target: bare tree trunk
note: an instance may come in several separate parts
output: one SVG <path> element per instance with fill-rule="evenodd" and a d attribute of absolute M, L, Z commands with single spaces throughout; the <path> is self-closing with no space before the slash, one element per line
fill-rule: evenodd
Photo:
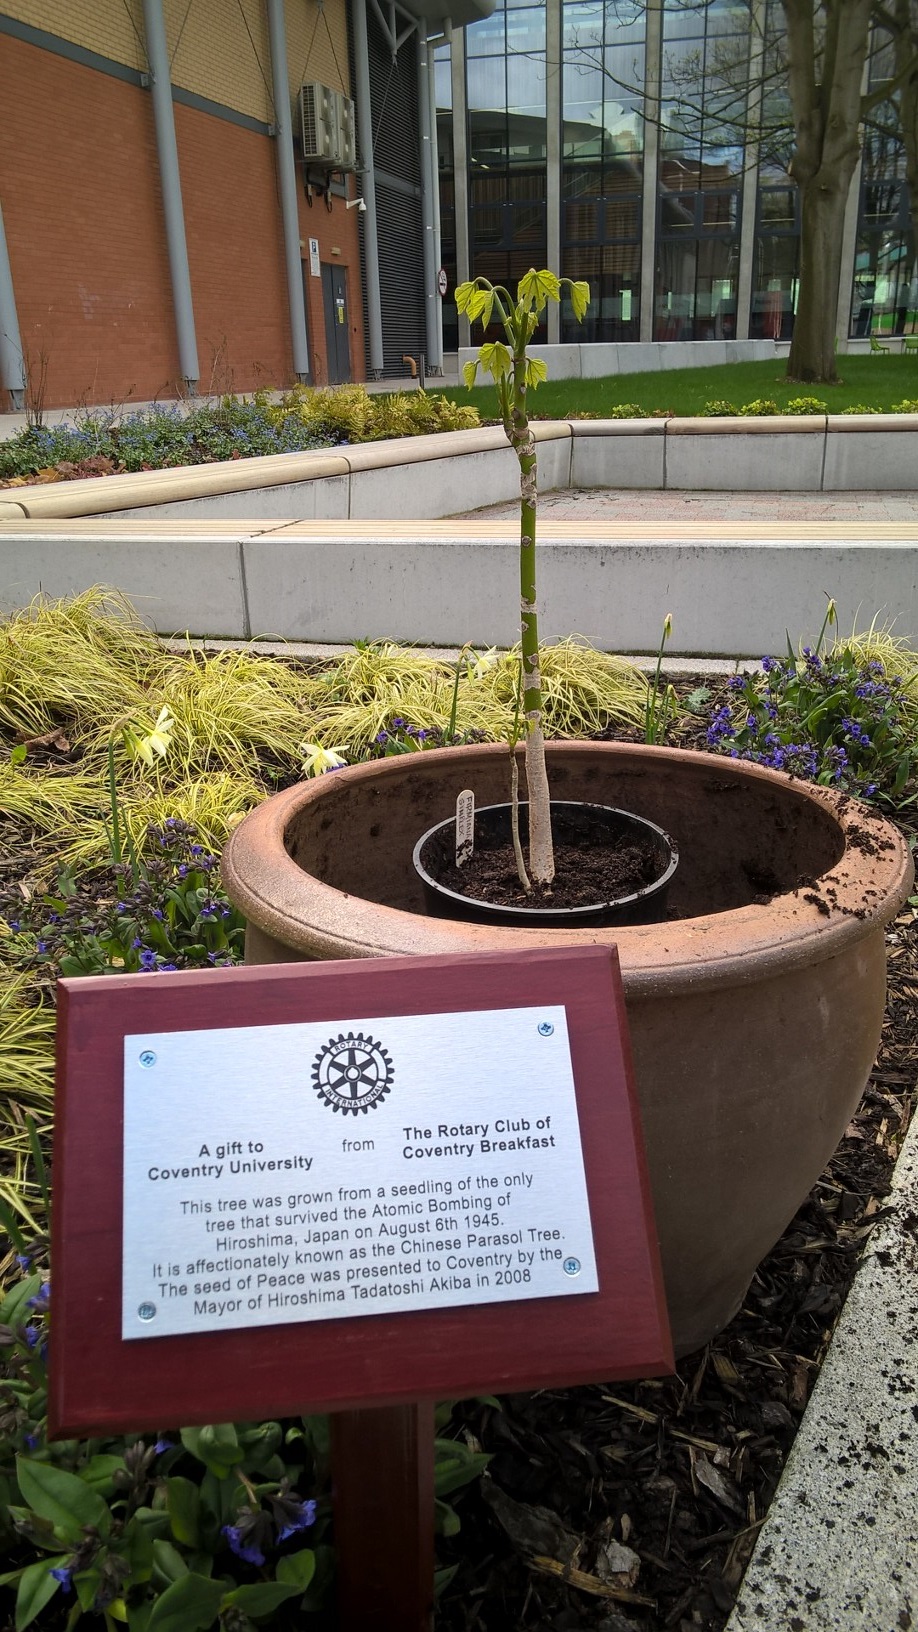
<path fill-rule="evenodd" d="M 797 381 L 836 383 L 835 347 L 841 252 L 846 201 L 860 150 L 861 85 L 868 45 L 873 0 L 801 0 L 781 0 L 787 24 L 789 84 L 795 131 L 795 149 L 790 169 L 801 190 L 802 222 L 800 290 L 787 376 Z"/>
<path fill-rule="evenodd" d="M 896 73 L 900 83 L 897 98 L 901 129 L 906 160 L 906 172 L 910 196 L 909 273 L 914 274 L 915 236 L 915 212 L 918 207 L 918 8 L 913 0 L 895 0 L 894 16 L 895 28 L 895 53 Z"/>
<path fill-rule="evenodd" d="M 804 382 L 836 383 L 837 379 L 835 347 L 843 232 L 850 175 L 829 180 L 820 172 L 818 176 L 801 187 L 801 259 L 798 303 L 787 373 L 788 379 Z"/>

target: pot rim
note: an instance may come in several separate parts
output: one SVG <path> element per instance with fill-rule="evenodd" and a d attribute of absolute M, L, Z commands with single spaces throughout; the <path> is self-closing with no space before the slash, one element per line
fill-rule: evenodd
<path fill-rule="evenodd" d="M 901 831 L 852 797 L 743 760 L 721 759 L 701 751 L 633 744 L 558 740 L 546 744 L 547 757 L 601 755 L 623 760 L 635 756 L 664 766 L 677 760 L 719 777 L 770 782 L 829 812 L 845 841 L 855 825 L 880 841 L 877 855 L 855 852 L 858 870 L 841 873 L 845 857 L 820 878 L 833 886 L 837 903 L 826 917 L 805 897 L 806 887 L 731 911 L 649 925 L 626 925 L 584 930 L 524 929 L 460 923 L 385 906 L 319 881 L 300 867 L 285 850 L 285 832 L 299 811 L 356 780 L 384 783 L 405 775 L 406 760 L 400 756 L 352 765 L 270 796 L 237 826 L 223 851 L 222 879 L 230 897 L 255 927 L 290 948 L 292 962 L 298 955 L 338 959 L 600 944 L 617 944 L 625 986 L 631 995 L 675 995 L 694 988 L 742 985 L 836 956 L 890 922 L 908 896 L 914 875 L 910 851 Z M 480 757 L 507 757 L 506 744 L 478 744 L 423 752 L 427 765 L 461 755 L 470 764 Z"/>
<path fill-rule="evenodd" d="M 509 927 L 526 928 L 528 914 L 537 913 L 542 921 L 554 922 L 560 927 L 572 920 L 586 920 L 584 927 L 589 927 L 589 915 L 600 916 L 611 908 L 624 909 L 666 890 L 678 866 L 679 852 L 675 841 L 656 823 L 634 812 L 588 800 L 551 800 L 550 809 L 559 811 L 567 808 L 588 809 L 623 817 L 628 821 L 653 833 L 666 847 L 670 859 L 662 873 L 637 891 L 574 907 L 547 907 L 541 904 L 532 907 L 492 902 L 472 896 L 465 896 L 443 884 L 428 871 L 421 858 L 422 849 L 434 835 L 455 824 L 455 817 L 448 817 L 434 824 L 421 834 L 413 849 L 412 864 L 425 885 L 447 900 L 459 902 L 482 912 L 485 924 L 489 910 L 497 916 L 512 916 L 514 921 Z M 512 808 L 507 801 L 475 808 L 475 817 Z M 528 809 L 529 800 L 520 800 L 520 810 Z"/>

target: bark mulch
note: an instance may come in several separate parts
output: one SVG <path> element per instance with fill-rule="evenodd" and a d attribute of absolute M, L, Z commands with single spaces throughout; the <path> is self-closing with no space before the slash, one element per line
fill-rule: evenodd
<path fill-rule="evenodd" d="M 491 1454 L 487 1474 L 457 1501 L 462 1530 L 438 1548 L 440 1562 L 457 1568 L 437 1607 L 437 1632 L 570 1632 L 583 1627 L 599 1632 L 720 1632 L 727 1620 L 864 1246 L 882 1211 L 893 1168 L 914 1108 L 918 1081 L 918 909 L 909 906 L 889 930 L 889 1000 L 880 1051 L 862 1102 L 828 1167 L 774 1249 L 759 1267 L 740 1312 L 713 1344 L 681 1361 L 673 1378 L 549 1391 L 459 1404 L 454 1419 L 471 1448 Z"/>

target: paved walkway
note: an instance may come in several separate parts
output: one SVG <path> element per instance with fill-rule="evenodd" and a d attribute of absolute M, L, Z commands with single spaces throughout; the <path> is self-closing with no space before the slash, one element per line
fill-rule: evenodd
<path fill-rule="evenodd" d="M 687 492 L 672 490 L 571 489 L 539 495 L 539 516 L 550 521 L 652 521 L 656 522 L 757 521 L 765 523 L 808 521 L 918 522 L 918 490 L 854 491 L 841 493 Z M 518 514 L 518 502 L 512 501 L 465 512 L 453 519 L 510 519 Z"/>

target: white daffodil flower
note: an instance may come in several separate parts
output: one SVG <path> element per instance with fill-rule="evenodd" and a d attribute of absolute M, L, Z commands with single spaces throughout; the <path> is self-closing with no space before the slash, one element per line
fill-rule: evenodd
<path fill-rule="evenodd" d="M 123 736 L 126 748 L 133 758 L 140 759 L 151 768 L 154 764 L 156 757 L 165 758 L 171 746 L 171 738 L 175 722 L 168 705 L 163 705 L 150 732 L 143 734 L 131 727 L 124 727 Z"/>
<path fill-rule="evenodd" d="M 339 745 L 333 748 L 326 748 L 319 744 L 303 742 L 300 746 L 303 754 L 302 771 L 305 776 L 317 776 L 346 765 L 348 760 L 344 757 L 348 745 Z"/>
<path fill-rule="evenodd" d="M 496 647 L 491 647 L 484 652 L 474 657 L 468 664 L 468 673 L 470 678 L 474 680 L 481 680 L 488 671 L 494 667 L 499 660 L 499 655 Z"/>

